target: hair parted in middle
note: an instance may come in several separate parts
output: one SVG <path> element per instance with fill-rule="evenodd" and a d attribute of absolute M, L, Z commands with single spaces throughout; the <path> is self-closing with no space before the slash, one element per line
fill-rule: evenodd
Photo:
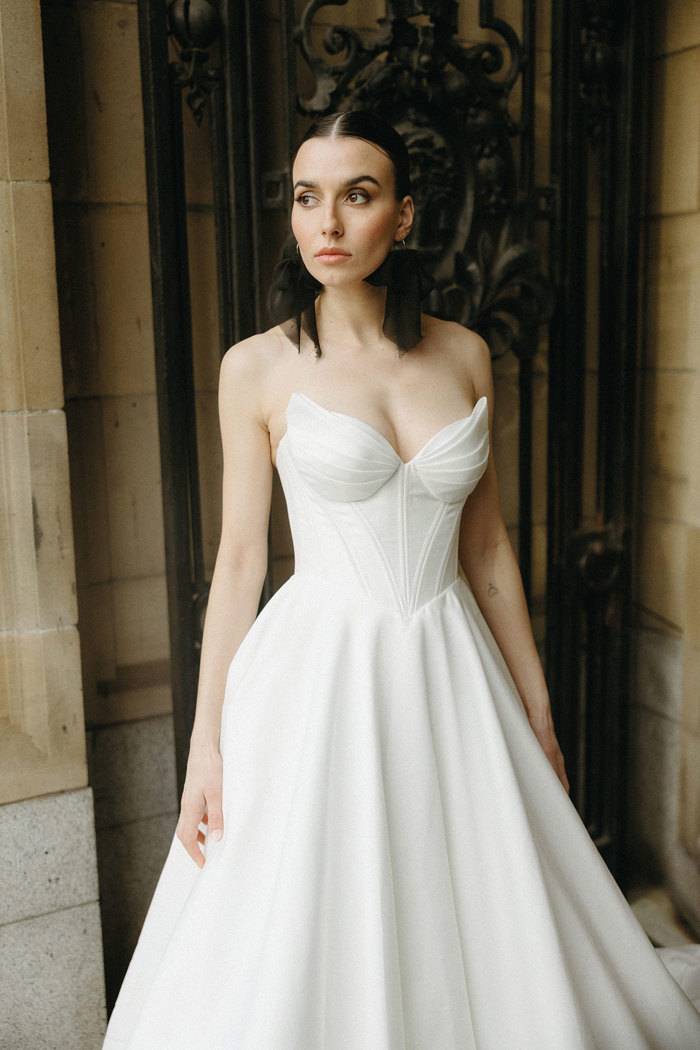
<path fill-rule="evenodd" d="M 375 286 L 387 285 L 387 293 L 383 331 L 402 353 L 416 346 L 422 338 L 420 322 L 421 302 L 435 286 L 434 279 L 423 270 L 418 252 L 407 248 L 390 250 L 382 264 L 364 280 Z M 323 287 L 309 272 L 299 254 L 296 243 L 292 243 L 291 253 L 284 256 L 275 267 L 268 297 L 268 309 L 274 324 L 283 325 L 288 336 L 300 352 L 302 329 L 312 341 L 317 359 L 321 356 L 316 319 L 315 302 Z M 371 112 L 363 110 L 350 110 L 321 117 L 308 128 L 297 148 L 313 138 L 358 138 L 378 147 L 391 161 L 394 174 L 395 196 L 398 202 L 411 193 L 409 152 L 402 137 L 393 126 Z"/>

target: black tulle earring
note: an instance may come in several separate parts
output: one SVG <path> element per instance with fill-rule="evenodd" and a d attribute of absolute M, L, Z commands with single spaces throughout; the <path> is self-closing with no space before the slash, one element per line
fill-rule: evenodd
<path fill-rule="evenodd" d="M 302 260 L 298 243 L 295 243 L 294 255 L 285 255 L 274 268 L 268 298 L 268 311 L 274 323 L 282 325 L 290 320 L 294 321 L 294 336 L 293 341 L 300 353 L 301 332 L 303 329 L 313 342 L 317 358 L 321 355 L 316 319 L 315 302 L 323 287 L 309 272 Z"/>
<path fill-rule="evenodd" d="M 422 265 L 419 253 L 415 250 L 407 248 L 403 239 L 399 248 L 398 241 L 378 269 L 364 279 L 373 286 L 387 286 L 387 292 L 383 332 L 402 351 L 407 351 L 417 345 L 423 338 L 420 321 L 421 303 L 435 286 L 435 281 Z"/>

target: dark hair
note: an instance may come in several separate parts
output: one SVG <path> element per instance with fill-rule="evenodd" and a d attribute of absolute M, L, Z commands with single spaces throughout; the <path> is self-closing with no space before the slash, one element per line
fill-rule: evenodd
<path fill-rule="evenodd" d="M 420 319 L 421 302 L 434 287 L 434 279 L 422 269 L 418 252 L 408 249 L 392 250 L 374 273 L 365 278 L 368 283 L 387 287 L 383 333 L 396 344 L 400 354 L 418 344 L 422 337 Z M 285 250 L 274 270 L 268 300 L 268 310 L 273 321 L 283 326 L 285 333 L 299 351 L 302 330 L 312 339 L 317 359 L 321 354 L 316 322 L 315 301 L 323 287 L 307 270 L 298 253 L 298 245 Z M 387 122 L 367 111 L 354 110 L 324 116 L 310 126 L 298 146 L 313 138 L 353 137 L 367 141 L 382 150 L 392 162 L 395 184 L 395 197 L 399 202 L 410 193 L 410 164 L 408 150 L 401 135 Z"/>
<path fill-rule="evenodd" d="M 394 170 L 396 199 L 400 200 L 411 193 L 410 184 L 410 166 L 408 149 L 402 137 L 392 125 L 368 111 L 353 110 L 328 115 L 320 118 L 310 126 L 299 144 L 298 148 L 309 139 L 320 138 L 353 137 L 366 140 L 381 149 L 390 158 Z"/>

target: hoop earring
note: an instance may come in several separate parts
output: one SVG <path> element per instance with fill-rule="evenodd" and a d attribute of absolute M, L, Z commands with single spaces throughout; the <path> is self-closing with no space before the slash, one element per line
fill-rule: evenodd
<path fill-rule="evenodd" d="M 393 251 L 404 251 L 408 250 L 406 246 L 405 239 L 401 239 L 401 241 L 394 241 Z M 399 242 L 401 246 L 399 249 Z"/>
<path fill-rule="evenodd" d="M 296 254 L 300 256 L 300 250 L 298 242 L 296 244 Z"/>

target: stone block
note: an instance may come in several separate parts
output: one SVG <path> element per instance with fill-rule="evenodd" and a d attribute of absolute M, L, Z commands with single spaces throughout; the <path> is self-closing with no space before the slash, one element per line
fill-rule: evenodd
<path fill-rule="evenodd" d="M 684 524 L 643 515 L 641 519 L 639 533 L 638 600 L 644 606 L 681 630 L 685 621 L 685 585 L 687 530 Z"/>
<path fill-rule="evenodd" d="M 106 484 L 106 470 L 102 403 L 96 398 L 82 398 L 69 402 L 66 407 L 77 579 L 79 588 L 110 580 L 112 576 L 109 535 L 109 495 Z"/>
<path fill-rule="evenodd" d="M 663 871 L 673 850 L 678 835 L 678 772 L 681 729 L 678 723 L 635 703 L 630 707 L 629 730 L 629 747 L 628 806 L 629 820 L 628 835 L 631 856 L 644 858 L 647 867 L 653 865 L 657 871 Z"/>
<path fill-rule="evenodd" d="M 80 4 L 79 9 L 86 119 L 86 133 L 89 164 L 89 196 L 92 201 L 129 203 L 146 201 L 146 189 L 143 117 L 139 60 L 137 13 L 135 5 L 113 2 Z"/>
<path fill-rule="evenodd" d="M 689 525 L 695 528 L 700 527 L 700 456 L 691 454 L 689 466 L 689 491 L 686 506 L 686 519 Z M 696 413 L 695 417 L 690 426 L 691 441 L 695 442 L 695 448 L 700 447 L 700 413 Z M 700 385 L 700 372 L 694 376 L 694 383 L 697 390 Z M 699 404 L 696 399 L 695 404 Z"/>
<path fill-rule="evenodd" d="M 700 6 L 696 0 L 667 0 L 662 4 L 654 5 L 654 27 L 652 37 L 654 54 L 666 54 L 700 45 Z"/>
<path fill-rule="evenodd" d="M 215 239 L 213 214 L 209 211 L 190 211 L 187 222 L 189 265 L 191 274 L 190 289 L 192 317 L 194 373 L 195 387 L 197 391 L 217 392 L 222 348 L 220 343 L 218 311 Z"/>
<path fill-rule="evenodd" d="M 46 180 L 48 176 L 48 152 L 46 136 L 46 115 L 40 2 L 36 0 L 25 0 L 20 4 L 5 4 L 0 12 L 0 80 L 4 95 L 4 103 L 0 108 L 0 178 L 7 180 Z"/>
<path fill-rule="evenodd" d="M 144 206 L 110 206 L 91 210 L 90 220 L 97 336 L 98 340 L 100 394 L 105 395 L 119 395 L 153 393 L 156 389 L 147 215 Z"/>
<path fill-rule="evenodd" d="M 88 733 L 87 748 L 90 781 L 94 793 L 96 826 L 100 830 L 177 812 L 179 807 L 175 768 L 175 755 L 172 717 L 166 716 L 95 729 Z"/>
<path fill-rule="evenodd" d="M 223 457 L 218 415 L 217 394 L 212 392 L 197 392 L 196 397 L 200 499 L 202 522 L 205 571 L 210 576 L 213 571 L 221 534 Z"/>
<path fill-rule="evenodd" d="M 644 506 L 648 513 L 678 520 L 685 520 L 689 491 L 688 467 L 692 460 L 693 433 L 697 416 L 696 383 L 693 377 L 681 372 L 671 371 L 653 371 L 644 375 L 643 440 L 642 458 L 644 477 Z"/>
<path fill-rule="evenodd" d="M 30 413 L 0 413 L 0 468 L 4 483 L 4 499 L 0 506 L 0 577 L 3 582 L 0 598 L 0 629 L 11 630 L 62 627 L 76 623 L 77 613 L 65 415 L 59 411 Z"/>
<path fill-rule="evenodd" d="M 685 577 L 686 593 L 686 636 L 689 644 L 696 647 L 700 647 L 700 528 L 694 527 L 687 527 L 687 556 Z"/>
<path fill-rule="evenodd" d="M 125 666 L 167 660 L 169 655 L 168 614 L 166 584 L 164 575 L 113 580 L 112 588 L 117 666 Z"/>
<path fill-rule="evenodd" d="M 697 336 L 700 325 L 700 297 L 696 294 L 700 283 L 700 212 L 686 215 L 669 216 L 651 220 L 648 226 L 646 320 L 646 363 L 648 367 L 698 371 L 700 367 L 700 347 Z"/>
<path fill-rule="evenodd" d="M 100 361 L 95 296 L 95 263 L 93 252 L 89 205 L 57 202 L 54 208 L 57 277 L 64 387 L 66 400 L 95 396 L 100 393 Z"/>
<path fill-rule="evenodd" d="M 684 644 L 682 637 L 638 627 L 634 635 L 635 654 L 634 659 L 634 687 L 633 702 L 644 706 L 660 715 L 679 723 L 681 717 L 682 699 L 682 673 Z"/>
<path fill-rule="evenodd" d="M 105 439 L 106 478 L 109 503 L 109 529 L 112 571 L 115 578 L 158 575 L 164 572 L 165 566 L 157 411 L 155 394 L 103 398 L 103 419 Z"/>
<path fill-rule="evenodd" d="M 0 926 L 98 900 L 98 889 L 92 792 L 86 788 L 22 801 L 0 807 L 0 854 L 3 858 L 3 876 L 0 888 Z"/>
<path fill-rule="evenodd" d="M 51 192 L 49 184 L 42 182 L 0 183 L 0 342 L 2 346 L 0 357 L 0 410 L 59 408 L 63 402 L 57 302 Z"/>
<path fill-rule="evenodd" d="M 149 905 L 174 835 L 178 813 L 174 812 L 124 825 L 102 829 L 97 836 L 98 861 L 105 956 L 105 972 L 108 1009 L 113 1004 L 135 947 Z"/>
<path fill-rule="evenodd" d="M 159 680 L 153 685 L 135 685 L 129 676 L 133 669 L 117 669 L 117 679 L 99 683 L 97 695 L 87 699 L 85 716 L 87 725 L 91 727 L 107 726 L 172 714 L 172 691 L 169 682 L 169 670 L 167 665 L 142 665 L 134 670 L 142 677 L 155 678 Z M 127 671 L 126 682 L 124 678 L 123 671 Z"/>
<path fill-rule="evenodd" d="M 55 202 L 83 201 L 87 196 L 89 167 L 88 163 L 85 121 L 85 100 L 81 74 L 82 64 L 79 13 L 79 7 L 76 3 L 54 2 L 42 2 L 41 7 L 41 19 L 45 46 L 44 61 L 51 180 Z"/>
<path fill-rule="evenodd" d="M 79 621 L 78 626 L 81 644 L 81 653 L 83 690 L 86 712 L 92 713 L 93 706 L 99 702 L 99 683 L 116 679 L 117 660 L 113 600 L 113 585 L 111 581 L 103 583 L 96 583 L 78 588 Z"/>
<path fill-rule="evenodd" d="M 17 633 L 9 631 L 0 633 L 0 691 L 6 699 L 6 706 L 0 719 L 0 804 L 84 786 L 87 780 L 78 634 L 75 628 Z"/>
<path fill-rule="evenodd" d="M 106 1025 L 100 913 L 98 903 L 90 903 L 0 927 L 0 970 L 3 974 L 3 1008 L 0 1012 L 0 1046 L 14 1050 L 96 1050 L 100 1046 Z"/>
<path fill-rule="evenodd" d="M 651 107 L 651 138 L 649 150 L 650 166 L 650 205 L 653 213 L 666 215 L 697 211 L 700 200 L 700 46 L 659 59 L 654 62 Z"/>
<path fill-rule="evenodd" d="M 682 721 L 684 728 L 700 737 L 700 647 L 685 639 L 683 660 L 682 713 Z"/>
<path fill-rule="evenodd" d="M 680 840 L 691 855 L 700 861 L 700 736 L 683 729 L 681 740 L 680 771 L 679 826 Z"/>

